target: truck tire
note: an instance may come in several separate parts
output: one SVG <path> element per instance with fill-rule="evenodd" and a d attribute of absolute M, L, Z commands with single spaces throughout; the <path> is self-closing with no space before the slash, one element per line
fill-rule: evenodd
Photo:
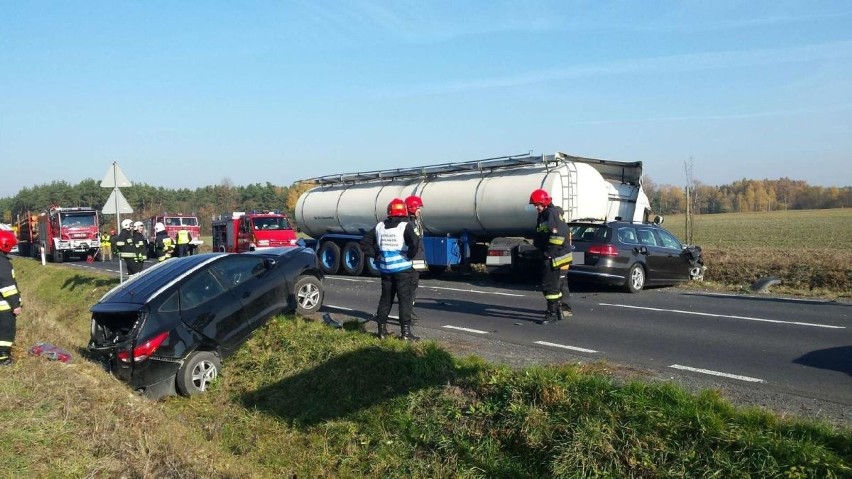
<path fill-rule="evenodd" d="M 341 252 L 339 246 L 331 241 L 327 241 L 321 245 L 317 253 L 322 271 L 327 275 L 333 275 L 337 274 L 340 268 L 341 260 L 340 262 Z"/>
<path fill-rule="evenodd" d="M 380 276 L 381 274 L 377 267 L 375 266 L 375 262 L 373 258 L 365 258 L 365 262 L 364 271 L 366 275 L 376 277 Z"/>
<path fill-rule="evenodd" d="M 341 265 L 347 275 L 357 276 L 362 273 L 364 266 L 364 260 L 365 258 L 361 250 L 359 243 L 354 241 L 351 241 L 346 243 L 342 251 L 341 258 Z"/>
<path fill-rule="evenodd" d="M 59 250 L 54 249 L 52 253 L 52 258 L 54 263 L 62 263 L 64 259 L 64 257 L 63 253 Z"/>

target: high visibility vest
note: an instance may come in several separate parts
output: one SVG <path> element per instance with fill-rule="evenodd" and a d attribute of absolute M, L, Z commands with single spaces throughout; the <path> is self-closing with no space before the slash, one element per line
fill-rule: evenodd
<path fill-rule="evenodd" d="M 188 244 L 190 240 L 190 236 L 188 231 L 186 230 L 179 230 L 177 234 L 176 243 L 179 245 Z"/>
<path fill-rule="evenodd" d="M 409 260 L 406 255 L 408 248 L 404 240 L 404 233 L 407 222 L 402 222 L 393 228 L 385 228 L 384 222 L 377 224 L 376 231 L 376 236 L 381 254 L 379 260 L 376 264 L 377 269 L 383 273 L 395 273 L 412 268 L 412 261 Z"/>

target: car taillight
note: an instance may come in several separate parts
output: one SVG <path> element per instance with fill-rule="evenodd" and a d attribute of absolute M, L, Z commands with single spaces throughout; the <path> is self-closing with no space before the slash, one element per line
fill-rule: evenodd
<path fill-rule="evenodd" d="M 593 255 L 608 256 L 618 256 L 618 249 L 614 246 L 610 244 L 604 245 L 598 245 L 592 246 L 587 250 L 587 254 Z"/>
<path fill-rule="evenodd" d="M 152 355 L 169 335 L 169 332 L 163 332 L 151 339 L 133 348 L 133 353 L 132 362 L 140 362 L 145 360 Z M 131 362 L 131 354 L 130 350 L 119 350 L 116 356 L 123 362 L 127 363 Z"/>
<path fill-rule="evenodd" d="M 505 256 L 509 255 L 509 251 L 507 250 L 499 250 L 495 249 L 493 250 L 488 250 L 487 252 L 487 256 Z"/>

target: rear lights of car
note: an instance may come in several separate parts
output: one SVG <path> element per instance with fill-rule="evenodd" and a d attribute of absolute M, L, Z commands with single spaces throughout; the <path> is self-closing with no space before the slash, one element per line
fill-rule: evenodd
<path fill-rule="evenodd" d="M 608 244 L 604 244 L 602 245 L 596 245 L 592 246 L 588 249 L 586 254 L 592 255 L 609 256 L 618 256 L 618 249 L 614 245 Z"/>
<path fill-rule="evenodd" d="M 132 362 L 140 362 L 145 360 L 155 352 L 169 335 L 169 331 L 166 331 L 145 342 L 138 345 L 132 349 Z M 117 356 L 123 363 L 131 363 L 131 350 L 124 349 L 117 352 Z"/>
<path fill-rule="evenodd" d="M 509 250 L 499 249 L 489 249 L 487 252 L 487 256 L 510 256 L 510 252 Z"/>

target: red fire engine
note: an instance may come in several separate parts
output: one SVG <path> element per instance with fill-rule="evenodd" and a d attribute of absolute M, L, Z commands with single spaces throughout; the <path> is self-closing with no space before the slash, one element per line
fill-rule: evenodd
<path fill-rule="evenodd" d="M 228 252 L 235 252 L 239 253 L 264 248 L 294 246 L 298 239 L 295 231 L 292 227 L 287 216 L 279 211 L 271 212 L 253 212 L 235 212 L 230 215 L 221 215 L 212 221 L 213 243 L 213 251 Z"/>
<path fill-rule="evenodd" d="M 58 263 L 68 259 L 72 254 L 91 261 L 97 253 L 100 247 L 99 232 L 100 223 L 96 209 L 85 207 L 65 207 L 51 206 L 47 211 L 37 215 L 28 213 L 18 222 L 18 231 L 19 251 L 22 256 L 40 257 L 43 248 L 45 256 L 49 260 Z"/>
<path fill-rule="evenodd" d="M 190 254 L 194 254 L 196 249 L 204 243 L 200 238 L 200 228 L 198 220 L 196 216 L 190 215 L 163 213 L 149 218 L 145 223 L 146 234 L 149 244 L 149 256 L 153 257 L 156 240 L 155 224 L 159 222 L 163 223 L 166 233 L 174 240 L 176 240 L 177 232 L 183 229 L 187 230 L 191 236 L 190 247 Z"/>

